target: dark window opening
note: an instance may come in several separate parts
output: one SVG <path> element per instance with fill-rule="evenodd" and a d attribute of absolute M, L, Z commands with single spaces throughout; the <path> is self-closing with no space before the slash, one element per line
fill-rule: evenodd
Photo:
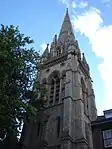
<path fill-rule="evenodd" d="M 62 79 L 62 101 L 65 96 L 65 84 L 66 78 L 66 74 L 63 74 Z"/>
<path fill-rule="evenodd" d="M 57 51 L 57 55 L 58 57 L 61 53 L 61 50 L 59 48 Z"/>
<path fill-rule="evenodd" d="M 61 136 L 60 135 L 60 116 L 58 116 L 57 119 L 57 137 Z"/>
<path fill-rule="evenodd" d="M 53 78 L 51 82 L 50 95 L 50 103 L 52 103 L 54 94 L 54 80 Z"/>
<path fill-rule="evenodd" d="M 46 130 L 47 126 L 47 122 L 49 121 L 44 121 L 43 128 L 43 138 L 45 139 Z"/>
<path fill-rule="evenodd" d="M 59 77 L 57 73 L 55 73 L 52 77 L 50 89 L 50 96 L 49 103 L 52 104 L 53 100 L 54 98 L 56 102 L 56 104 L 57 104 L 59 100 L 60 86 L 60 81 Z"/>
<path fill-rule="evenodd" d="M 56 80 L 56 87 L 55 98 L 57 102 L 59 99 L 60 87 L 60 79 L 58 77 Z"/>
<path fill-rule="evenodd" d="M 39 121 L 38 123 L 38 127 L 37 125 L 38 129 L 37 132 L 37 136 L 41 135 L 40 134 L 41 125 Z"/>

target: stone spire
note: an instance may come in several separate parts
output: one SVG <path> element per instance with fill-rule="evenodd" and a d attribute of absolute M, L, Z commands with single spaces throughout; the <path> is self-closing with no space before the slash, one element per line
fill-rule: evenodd
<path fill-rule="evenodd" d="M 43 54 L 44 59 L 45 58 L 48 58 L 49 54 L 49 44 L 47 44 L 47 46 Z"/>
<path fill-rule="evenodd" d="M 85 64 L 87 64 L 87 61 L 85 57 L 84 53 L 82 53 L 82 62 Z"/>
<path fill-rule="evenodd" d="M 69 36 L 71 36 L 72 39 L 76 39 L 75 38 L 72 26 L 69 15 L 68 10 L 69 9 L 67 9 L 65 17 L 60 31 L 58 39 L 58 42 L 62 42 L 60 43 L 64 44 L 68 37 Z"/>
<path fill-rule="evenodd" d="M 82 53 L 82 61 L 87 70 L 89 71 L 89 66 L 85 57 L 84 53 Z"/>
<path fill-rule="evenodd" d="M 53 42 L 51 43 L 50 52 L 51 56 L 56 56 L 56 52 L 57 42 L 57 35 L 55 35 L 53 39 Z"/>

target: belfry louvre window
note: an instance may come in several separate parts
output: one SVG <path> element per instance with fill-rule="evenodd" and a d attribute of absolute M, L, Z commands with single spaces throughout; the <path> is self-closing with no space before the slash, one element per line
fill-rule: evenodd
<path fill-rule="evenodd" d="M 50 85 L 50 103 L 54 102 L 53 101 L 54 98 L 56 102 L 57 101 L 59 100 L 60 86 L 60 79 L 57 74 L 54 74 L 52 77 Z"/>
<path fill-rule="evenodd" d="M 107 129 L 109 130 L 104 130 L 103 133 L 104 146 L 105 148 L 110 147 L 112 147 L 112 129 Z"/>
<path fill-rule="evenodd" d="M 61 49 L 59 47 L 57 50 L 57 55 L 58 57 L 61 53 Z"/>
<path fill-rule="evenodd" d="M 50 101 L 53 101 L 54 91 L 54 80 L 53 78 L 51 82 L 50 95 Z"/>
<path fill-rule="evenodd" d="M 61 136 L 60 135 L 60 116 L 58 116 L 57 119 L 57 137 Z"/>
<path fill-rule="evenodd" d="M 58 100 L 59 100 L 59 96 L 60 86 L 60 81 L 58 77 L 56 80 L 56 92 L 55 99 Z"/>
<path fill-rule="evenodd" d="M 62 79 L 62 100 L 65 96 L 65 84 L 66 78 L 66 74 L 63 74 Z"/>

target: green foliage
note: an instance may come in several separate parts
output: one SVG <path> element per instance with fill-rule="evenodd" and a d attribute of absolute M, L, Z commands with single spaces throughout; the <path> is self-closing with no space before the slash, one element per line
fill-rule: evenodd
<path fill-rule="evenodd" d="M 35 115 L 38 109 L 43 103 L 42 99 L 36 100 L 37 96 L 37 93 L 40 92 L 45 93 L 44 88 L 39 86 L 41 86 L 37 80 L 38 80 L 38 76 L 40 71 L 40 64 L 41 58 L 37 52 L 35 52 L 33 48 L 28 48 L 26 47 L 34 41 L 29 38 L 30 37 L 25 37 L 24 35 L 19 32 L 18 27 L 11 26 L 7 26 L 1 25 L 0 36 L 0 138 L 5 138 L 3 137 L 12 135 L 17 136 L 19 132 L 18 128 L 21 128 L 21 124 L 26 121 L 32 116 Z"/>

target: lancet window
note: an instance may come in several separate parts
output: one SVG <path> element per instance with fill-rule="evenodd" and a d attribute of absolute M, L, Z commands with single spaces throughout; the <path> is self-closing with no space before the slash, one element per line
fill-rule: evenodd
<path fill-rule="evenodd" d="M 65 87 L 66 77 L 66 73 L 64 72 L 62 76 L 62 100 L 65 96 Z"/>
<path fill-rule="evenodd" d="M 54 99 L 56 101 L 59 101 L 60 85 L 60 79 L 58 74 L 57 73 L 53 73 L 53 75 L 51 75 L 50 88 L 50 103 L 53 103 Z"/>

